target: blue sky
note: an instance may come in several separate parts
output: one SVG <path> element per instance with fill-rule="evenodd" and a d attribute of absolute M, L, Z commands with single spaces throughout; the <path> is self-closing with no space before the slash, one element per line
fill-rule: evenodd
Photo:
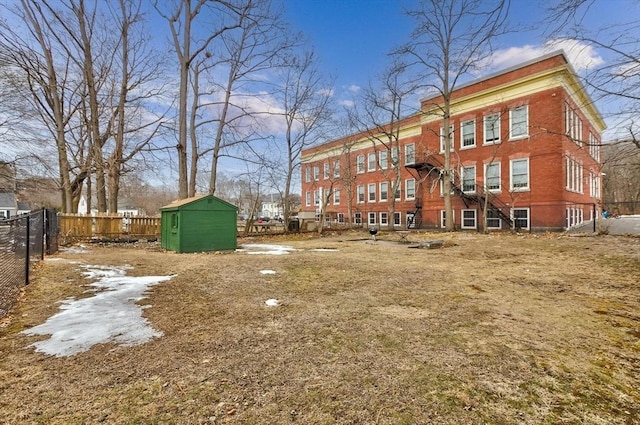
<path fill-rule="evenodd" d="M 407 41 L 414 22 L 403 13 L 406 8 L 414 6 L 417 2 L 410 0 L 282 0 L 288 19 L 294 27 L 304 33 L 319 55 L 324 70 L 337 78 L 335 91 L 338 101 L 349 99 L 352 94 L 348 88 L 365 87 L 369 80 L 382 71 L 388 62 L 387 54 L 395 46 Z M 512 0 L 509 22 L 519 32 L 513 32 L 496 41 L 497 50 L 490 72 L 517 64 L 560 48 L 571 50 L 575 47 L 575 52 L 567 52 L 576 72 L 583 72 L 588 63 L 601 63 L 607 59 L 606 52 L 574 46 L 565 41 L 553 42 L 560 34 L 549 35 L 549 25 L 545 7 L 552 0 Z M 622 22 L 628 22 L 631 16 L 640 16 L 640 2 L 633 0 L 596 0 L 585 16 L 585 25 L 594 30 L 611 28 Z M 604 116 L 611 105 L 597 104 Z"/>

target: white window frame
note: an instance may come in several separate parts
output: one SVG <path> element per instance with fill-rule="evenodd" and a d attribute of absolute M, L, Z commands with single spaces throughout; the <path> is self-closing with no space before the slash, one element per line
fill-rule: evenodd
<path fill-rule="evenodd" d="M 502 219 L 499 214 L 497 208 L 489 208 L 487 211 L 487 216 L 486 221 L 487 229 L 501 230 L 502 228 Z M 497 216 L 493 217 L 489 217 L 489 213 L 491 210 L 491 212 L 495 211 Z M 497 222 L 497 226 L 492 226 L 491 224 L 494 220 L 498 221 Z"/>
<path fill-rule="evenodd" d="M 394 195 L 396 201 L 401 201 L 402 199 L 402 180 L 398 181 L 398 187 L 397 187 Z"/>
<path fill-rule="evenodd" d="M 367 185 L 367 202 L 370 203 L 375 203 L 376 201 L 376 185 L 375 183 L 371 183 Z"/>
<path fill-rule="evenodd" d="M 492 113 L 484 116 L 483 123 L 483 134 L 484 132 L 483 143 L 484 145 L 488 145 L 499 144 L 501 141 L 501 132 L 500 125 L 501 121 L 499 113 Z M 492 129 L 492 133 L 493 138 L 488 139 L 488 128 Z"/>
<path fill-rule="evenodd" d="M 528 208 L 512 208 L 511 211 L 511 220 L 513 221 L 515 229 L 516 228 L 524 229 L 526 230 L 530 230 L 530 209 Z M 516 211 L 526 211 L 527 215 L 526 220 L 526 227 L 520 227 L 516 226 Z M 522 220 L 522 218 L 518 218 L 517 220 Z"/>
<path fill-rule="evenodd" d="M 451 194 L 453 195 L 455 192 L 454 184 L 456 177 L 455 175 L 456 173 L 455 169 L 451 169 Z M 440 192 L 440 196 L 443 197 L 444 195 L 444 181 L 443 176 L 441 176 L 439 182 Z"/>
<path fill-rule="evenodd" d="M 368 225 L 375 225 L 377 224 L 376 219 L 376 213 L 374 212 L 369 212 L 368 215 Z"/>
<path fill-rule="evenodd" d="M 345 221 L 345 217 L 344 213 L 337 213 L 337 222 L 340 223 L 344 223 Z"/>
<path fill-rule="evenodd" d="M 475 118 L 470 120 L 462 121 L 460 124 L 460 149 L 467 149 L 476 147 L 476 131 Z M 471 143 L 465 142 L 465 133 L 468 135 L 465 130 L 468 130 L 470 127 L 472 131 L 471 134 L 471 139 L 472 137 Z"/>
<path fill-rule="evenodd" d="M 521 192 L 530 190 L 530 169 L 529 158 L 519 158 L 510 160 L 510 191 L 515 192 Z M 514 166 L 514 163 L 520 163 L 525 161 L 526 165 L 526 186 L 522 186 L 514 187 L 514 174 L 513 170 Z"/>
<path fill-rule="evenodd" d="M 416 197 L 416 184 L 415 179 L 411 178 L 412 179 L 406 179 L 405 182 L 405 200 L 414 200 Z M 410 192 L 410 181 L 411 183 L 411 190 L 413 194 L 411 197 Z"/>
<path fill-rule="evenodd" d="M 589 151 L 592 158 L 598 162 L 600 161 L 600 142 L 592 132 L 589 132 Z"/>
<path fill-rule="evenodd" d="M 365 203 L 365 198 L 366 200 L 365 193 L 365 186 L 362 184 L 357 186 L 357 202 L 358 204 L 362 204 Z"/>
<path fill-rule="evenodd" d="M 591 171 L 590 172 L 590 196 L 593 198 L 599 199 L 601 197 L 600 190 L 600 177 L 598 173 Z"/>
<path fill-rule="evenodd" d="M 529 120 L 528 105 L 522 105 L 522 106 L 511 108 L 509 112 L 509 140 L 517 140 L 529 137 Z M 524 111 L 525 116 L 524 122 L 519 121 L 515 122 L 514 117 L 515 114 L 520 111 Z M 520 130 L 519 126 L 523 126 L 522 130 Z M 517 128 L 518 132 L 515 131 Z"/>
<path fill-rule="evenodd" d="M 314 181 L 318 181 L 319 179 L 319 167 L 318 165 L 314 165 L 313 168 L 313 173 Z"/>
<path fill-rule="evenodd" d="M 405 145 L 405 165 L 411 165 L 415 163 L 415 144 L 411 143 L 413 144 L 409 144 Z"/>
<path fill-rule="evenodd" d="M 386 212 L 380 212 L 379 215 L 379 221 L 380 225 L 388 225 L 388 213 Z"/>
<path fill-rule="evenodd" d="M 327 162 L 323 164 L 323 178 L 324 180 L 328 180 L 330 176 L 330 164 Z"/>
<path fill-rule="evenodd" d="M 305 201 L 307 207 L 311 206 L 311 193 L 310 191 L 306 191 L 305 196 Z"/>
<path fill-rule="evenodd" d="M 355 212 L 354 215 L 353 220 L 354 224 L 358 225 L 362 225 L 362 214 L 359 212 Z"/>
<path fill-rule="evenodd" d="M 476 165 L 469 165 L 461 167 L 461 175 L 460 180 L 461 184 L 461 188 L 464 193 L 475 193 L 476 191 L 477 180 L 476 177 Z M 473 180 L 473 189 L 465 189 L 465 181 L 470 174 L 472 174 Z M 471 173 L 471 169 L 474 171 Z"/>
<path fill-rule="evenodd" d="M 367 154 L 367 172 L 372 172 L 376 170 L 377 159 L 376 158 L 376 152 L 372 152 Z"/>
<path fill-rule="evenodd" d="M 461 221 L 461 229 L 477 229 L 477 209 L 462 209 L 461 212 L 462 216 Z M 473 217 L 467 217 L 468 213 L 472 213 Z"/>
<path fill-rule="evenodd" d="M 335 205 L 339 205 L 340 203 L 340 195 L 341 195 L 339 187 L 333 190 L 333 204 Z"/>
<path fill-rule="evenodd" d="M 455 147 L 455 128 L 453 124 L 450 124 L 449 128 L 450 130 L 450 137 L 451 141 L 450 152 L 453 152 Z M 442 155 L 445 151 L 445 142 L 444 127 L 440 127 L 440 152 Z"/>
<path fill-rule="evenodd" d="M 393 223 L 394 227 L 401 227 L 402 225 L 402 217 L 401 212 L 397 212 L 397 211 L 393 213 Z"/>
<path fill-rule="evenodd" d="M 338 177 L 340 177 L 340 162 L 339 160 L 335 160 L 333 166 L 333 176 L 337 178 Z"/>
<path fill-rule="evenodd" d="M 311 168 L 310 166 L 306 166 L 305 169 L 305 182 L 307 183 L 311 182 Z"/>
<path fill-rule="evenodd" d="M 399 163 L 399 148 L 396 146 L 392 147 L 391 148 L 391 161 L 393 166 L 398 165 Z"/>
<path fill-rule="evenodd" d="M 487 191 L 494 193 L 500 193 L 502 188 L 501 179 L 501 163 L 499 162 L 484 163 L 484 186 Z M 496 188 L 490 188 L 488 182 L 488 175 L 487 171 L 491 167 L 496 167 L 498 173 L 497 177 L 497 181 L 498 187 Z"/>
<path fill-rule="evenodd" d="M 441 228 L 445 228 L 446 226 L 446 210 L 440 210 L 440 226 Z M 453 220 L 455 224 L 455 210 L 452 210 Z"/>
<path fill-rule="evenodd" d="M 389 187 L 389 186 L 388 182 L 380 182 L 379 187 L 379 201 L 381 202 L 385 201 L 388 201 Z"/>
<path fill-rule="evenodd" d="M 379 165 L 380 169 L 384 170 L 388 168 L 388 151 L 386 150 L 381 150 L 378 155 Z"/>
<path fill-rule="evenodd" d="M 361 174 L 365 172 L 365 156 L 361 154 L 356 157 L 356 172 L 357 174 Z"/>

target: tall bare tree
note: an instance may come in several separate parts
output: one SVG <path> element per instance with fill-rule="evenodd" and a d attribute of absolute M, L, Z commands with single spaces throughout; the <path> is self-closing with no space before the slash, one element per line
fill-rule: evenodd
<path fill-rule="evenodd" d="M 323 135 L 321 130 L 328 121 L 330 113 L 331 85 L 319 71 L 315 55 L 311 52 L 305 52 L 299 55 L 293 54 L 289 57 L 282 74 L 282 81 L 280 93 L 281 115 L 285 123 L 285 132 L 282 142 L 285 157 L 282 167 L 284 182 L 284 193 L 283 200 L 284 218 L 286 224 L 291 212 L 291 191 L 293 178 L 300 169 L 301 154 L 304 149 L 320 141 Z"/>
<path fill-rule="evenodd" d="M 439 95 L 432 107 L 432 112 L 442 118 L 444 149 L 444 166 L 442 173 L 444 188 L 444 195 L 446 231 L 454 231 L 454 224 L 451 198 L 452 178 L 451 154 L 453 149 L 450 121 L 452 94 L 463 78 L 481 67 L 484 59 L 490 55 L 492 48 L 492 40 L 506 31 L 506 22 L 510 4 L 509 0 L 421 0 L 418 7 L 406 13 L 415 20 L 415 27 L 411 34 L 409 42 L 395 50 L 395 54 L 401 56 L 423 82 L 423 87 L 427 93 Z"/>
<path fill-rule="evenodd" d="M 400 189 L 402 164 L 400 152 L 400 132 L 402 125 L 403 114 L 407 114 L 406 98 L 415 93 L 415 83 L 406 78 L 406 67 L 403 63 L 396 61 L 386 70 L 379 77 L 376 85 L 370 83 L 368 88 L 363 91 L 361 102 L 361 109 L 357 108 L 351 110 L 349 114 L 356 128 L 371 141 L 376 153 L 377 168 L 383 175 L 389 187 L 389 217 L 393 218 L 395 210 L 396 192 Z M 391 218 L 388 222 L 388 227 L 393 228 L 393 221 Z"/>
<path fill-rule="evenodd" d="M 627 18 L 613 25 L 608 24 L 605 28 L 586 23 L 588 18 L 594 18 L 601 7 L 611 7 L 607 0 L 551 0 L 549 8 L 549 22 L 554 23 L 550 26 L 549 36 L 553 38 L 571 38 L 594 48 L 605 56 L 605 60 L 602 64 L 593 66 L 582 75 L 582 80 L 592 93 L 594 100 L 606 99 L 607 103 L 619 105 L 611 117 L 615 125 L 619 127 L 614 137 L 620 140 L 629 140 L 640 149 L 640 0 L 630 0 L 624 4 Z"/>

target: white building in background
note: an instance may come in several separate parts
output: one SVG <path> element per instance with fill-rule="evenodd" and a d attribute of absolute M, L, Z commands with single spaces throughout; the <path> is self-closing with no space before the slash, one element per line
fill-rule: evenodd
<path fill-rule="evenodd" d="M 125 202 L 125 206 L 118 206 L 117 215 L 121 215 L 125 217 L 136 217 L 134 216 L 142 215 L 142 211 L 140 209 L 130 206 L 126 206 L 127 204 Z M 87 214 L 87 201 L 85 195 L 81 195 L 78 205 L 78 214 Z M 98 210 L 92 207 L 90 214 L 91 216 L 98 214 Z"/>

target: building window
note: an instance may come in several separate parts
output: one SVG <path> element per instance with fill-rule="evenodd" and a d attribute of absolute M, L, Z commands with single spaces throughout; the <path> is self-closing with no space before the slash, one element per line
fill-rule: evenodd
<path fill-rule="evenodd" d="M 365 190 L 364 185 L 358 185 L 357 188 L 357 202 L 360 203 L 364 203 L 365 201 Z"/>
<path fill-rule="evenodd" d="M 399 164 L 399 150 L 397 146 L 395 146 L 391 148 L 391 157 L 392 165 L 395 166 Z"/>
<path fill-rule="evenodd" d="M 415 213 L 409 212 L 407 212 L 406 215 L 406 227 L 409 228 L 416 228 L 415 215 Z"/>
<path fill-rule="evenodd" d="M 335 189 L 333 193 L 333 201 L 334 205 L 339 205 L 340 203 L 340 189 Z"/>
<path fill-rule="evenodd" d="M 455 193 L 455 189 L 456 173 L 454 169 L 452 169 L 451 172 L 451 192 L 449 193 L 453 194 Z M 444 196 L 444 175 L 442 175 L 441 174 L 439 183 L 440 189 L 440 196 Z"/>
<path fill-rule="evenodd" d="M 371 225 L 375 225 L 376 223 L 376 214 L 375 212 L 372 212 L 368 213 L 368 224 Z"/>
<path fill-rule="evenodd" d="M 473 209 L 462 209 L 462 218 L 461 229 L 477 229 L 477 210 Z"/>
<path fill-rule="evenodd" d="M 569 191 L 579 193 L 583 193 L 583 168 L 581 163 L 570 157 L 565 157 L 566 179 L 566 190 Z"/>
<path fill-rule="evenodd" d="M 333 174 L 336 178 L 340 176 L 340 162 L 339 160 L 335 160 L 333 166 Z"/>
<path fill-rule="evenodd" d="M 339 223 L 343 223 L 345 222 L 345 218 L 344 213 L 338 213 L 337 216 L 337 222 Z"/>
<path fill-rule="evenodd" d="M 330 167 L 329 163 L 324 163 L 323 166 L 323 179 L 327 180 L 328 178 L 329 180 L 330 172 Z"/>
<path fill-rule="evenodd" d="M 314 181 L 318 181 L 319 179 L 319 168 L 317 165 L 313 167 Z"/>
<path fill-rule="evenodd" d="M 394 227 L 398 227 L 401 226 L 402 221 L 401 220 L 401 213 L 399 212 L 394 212 L 393 215 L 393 223 Z"/>
<path fill-rule="evenodd" d="M 496 163 L 491 163 L 485 164 L 485 184 L 486 190 L 491 191 L 500 191 L 501 187 L 500 162 Z"/>
<path fill-rule="evenodd" d="M 383 150 L 379 152 L 379 163 L 380 169 L 387 169 L 388 165 L 388 152 L 387 150 Z"/>
<path fill-rule="evenodd" d="M 441 210 L 440 213 L 440 224 L 441 228 L 445 228 L 446 226 L 446 210 Z M 455 221 L 455 211 L 452 211 L 453 219 L 454 223 Z"/>
<path fill-rule="evenodd" d="M 405 182 L 406 200 L 411 200 L 415 199 L 415 179 L 406 179 Z"/>
<path fill-rule="evenodd" d="M 510 161 L 511 184 L 510 191 L 524 191 L 529 190 L 529 159 L 527 158 L 514 160 Z"/>
<path fill-rule="evenodd" d="M 415 145 L 413 144 L 409 144 L 405 146 L 405 165 L 410 165 L 415 163 Z"/>
<path fill-rule="evenodd" d="M 525 105 L 510 110 L 510 116 L 509 139 L 516 139 L 526 137 L 528 136 L 528 107 Z"/>
<path fill-rule="evenodd" d="M 322 204 L 323 206 L 324 207 L 329 204 L 330 196 L 331 193 L 329 189 L 324 189 L 323 194 Z"/>
<path fill-rule="evenodd" d="M 589 135 L 589 152 L 593 159 L 599 162 L 600 160 L 600 143 L 594 134 L 590 132 Z"/>
<path fill-rule="evenodd" d="M 488 209 L 486 215 L 486 224 L 488 229 L 501 229 L 502 220 L 501 220 L 499 211 L 496 209 Z"/>
<path fill-rule="evenodd" d="M 307 191 L 306 190 L 305 196 L 306 202 L 306 206 L 311 206 L 311 192 Z"/>
<path fill-rule="evenodd" d="M 600 198 L 600 179 L 599 175 L 593 172 L 590 172 L 590 194 L 592 198 Z"/>
<path fill-rule="evenodd" d="M 320 189 L 318 189 L 314 191 L 314 204 L 316 207 L 320 206 L 320 200 L 322 192 L 322 190 Z"/>
<path fill-rule="evenodd" d="M 475 120 L 469 120 L 461 123 L 461 148 L 468 148 L 476 146 L 475 137 Z"/>
<path fill-rule="evenodd" d="M 380 212 L 380 224 L 383 225 L 388 225 L 388 213 L 386 212 Z"/>
<path fill-rule="evenodd" d="M 364 173 L 365 169 L 364 155 L 358 155 L 357 158 L 357 173 Z"/>
<path fill-rule="evenodd" d="M 388 199 L 388 182 L 381 182 L 380 185 L 380 196 L 379 194 L 380 201 L 387 201 Z"/>
<path fill-rule="evenodd" d="M 371 172 L 376 170 L 376 153 L 374 152 L 368 154 L 368 160 L 367 171 Z"/>
<path fill-rule="evenodd" d="M 376 202 L 376 184 L 374 183 L 370 183 L 372 184 L 368 184 L 368 200 L 371 204 L 371 202 Z"/>
<path fill-rule="evenodd" d="M 568 102 L 565 102 L 565 132 L 568 137 L 575 143 L 579 146 L 582 146 L 582 120 L 576 112 L 570 105 Z"/>
<path fill-rule="evenodd" d="M 308 166 L 306 167 L 305 168 L 305 182 L 309 183 L 311 180 L 311 170 L 309 166 Z"/>
<path fill-rule="evenodd" d="M 354 214 L 354 224 L 359 225 L 363 224 L 362 223 L 362 214 L 358 212 Z"/>
<path fill-rule="evenodd" d="M 440 153 L 444 153 L 445 151 L 445 134 L 444 129 L 442 126 L 440 129 Z M 450 151 L 453 152 L 454 150 L 454 126 L 450 124 L 449 128 L 450 146 Z"/>
<path fill-rule="evenodd" d="M 472 193 L 476 191 L 476 169 L 475 165 L 471 166 L 462 167 L 461 171 L 462 175 L 462 191 L 466 193 Z"/>
<path fill-rule="evenodd" d="M 529 230 L 530 226 L 529 208 L 517 208 L 512 210 L 512 219 L 514 223 L 514 227 L 517 229 L 524 229 Z"/>
<path fill-rule="evenodd" d="M 494 113 L 496 114 L 491 114 L 484 117 L 484 144 L 495 144 L 500 143 L 500 114 Z"/>
<path fill-rule="evenodd" d="M 402 199 L 401 196 L 401 181 L 399 181 L 398 180 L 397 185 L 395 192 L 395 200 L 399 201 Z"/>

